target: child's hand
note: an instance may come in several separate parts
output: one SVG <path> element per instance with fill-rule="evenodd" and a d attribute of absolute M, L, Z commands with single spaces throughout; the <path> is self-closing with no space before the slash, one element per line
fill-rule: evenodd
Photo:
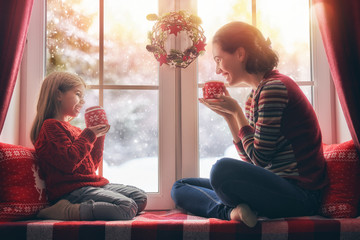
<path fill-rule="evenodd" d="M 105 135 L 109 130 L 110 129 L 110 125 L 106 124 L 103 124 L 94 126 L 90 127 L 87 127 L 95 133 L 96 137 L 100 137 Z"/>

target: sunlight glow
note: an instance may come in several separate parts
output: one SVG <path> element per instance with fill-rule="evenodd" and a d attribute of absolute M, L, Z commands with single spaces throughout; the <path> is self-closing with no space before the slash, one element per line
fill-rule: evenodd
<path fill-rule="evenodd" d="M 158 6 L 157 1 L 151 0 L 134 1 L 124 0 L 105 0 L 105 34 L 108 36 L 119 37 L 122 35 L 133 36 L 131 40 L 139 43 L 146 41 L 147 33 L 152 28 L 153 22 L 146 20 L 146 16 L 151 13 L 158 13 Z"/>
<path fill-rule="evenodd" d="M 266 0 L 257 0 L 257 4 L 259 27 L 262 31 L 264 35 L 268 35 L 271 40 L 272 36 L 282 43 L 282 48 L 283 46 L 288 53 L 294 53 L 299 44 L 308 43 L 309 41 L 309 24 L 309 20 L 309 7 L 304 0 L 291 1 L 283 0 L 274 0 L 270 1 Z"/>
<path fill-rule="evenodd" d="M 131 35 L 136 35 L 139 37 L 138 33 L 148 32 L 153 24 L 154 23 L 146 20 L 146 15 L 150 13 L 158 13 L 158 6 L 157 1 L 153 1 L 145 0 L 141 1 L 117 0 L 104 0 L 105 20 L 105 28 L 104 30 L 106 35 L 111 36 L 118 37 L 126 34 L 132 31 Z M 89 0 L 82 0 L 72 3 L 73 8 L 78 11 L 82 12 L 87 15 L 93 16 L 94 20 L 88 32 L 90 34 L 99 35 L 99 21 L 97 20 L 99 16 L 98 12 L 99 8 L 99 1 Z M 143 41 L 142 39 L 137 41 Z"/>
<path fill-rule="evenodd" d="M 251 24 L 251 18 L 249 12 L 251 13 L 251 1 L 245 0 L 226 0 L 228 1 L 220 0 L 212 0 L 210 5 L 208 0 L 198 0 L 198 14 L 202 20 L 202 25 L 208 37 L 208 40 L 212 40 L 209 37 L 214 35 L 216 30 L 221 26 L 231 21 L 243 21 Z M 237 12 L 238 9 L 243 12 Z"/>
<path fill-rule="evenodd" d="M 279 70 L 299 81 L 311 80 L 309 69 L 310 69 L 310 47 L 309 0 L 296 0 L 292 1 L 286 0 L 256 0 L 256 26 L 263 34 L 265 38 L 269 38 L 272 43 L 272 47 L 278 54 L 280 58 L 279 66 Z M 203 26 L 207 39 L 206 54 L 199 58 L 199 83 L 214 79 L 222 80 L 220 75 L 215 74 L 215 64 L 212 57 L 212 38 L 216 31 L 223 25 L 232 21 L 243 21 L 252 24 L 252 0 L 229 0 L 225 1 L 219 0 L 213 0 L 211 5 L 207 0 L 198 0 L 198 14 L 203 22 Z"/>

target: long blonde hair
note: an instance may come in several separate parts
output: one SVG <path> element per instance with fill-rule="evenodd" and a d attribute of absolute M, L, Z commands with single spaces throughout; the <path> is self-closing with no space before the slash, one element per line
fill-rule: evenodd
<path fill-rule="evenodd" d="M 71 73 L 63 72 L 53 72 L 46 77 L 43 82 L 41 88 L 37 105 L 37 112 L 31 129 L 30 136 L 32 142 L 34 145 L 36 141 L 43 123 L 47 119 L 54 118 L 59 111 L 60 103 L 58 99 L 58 91 L 64 92 L 68 91 L 77 86 L 82 85 L 86 88 L 86 85 L 82 78 L 77 75 Z"/>

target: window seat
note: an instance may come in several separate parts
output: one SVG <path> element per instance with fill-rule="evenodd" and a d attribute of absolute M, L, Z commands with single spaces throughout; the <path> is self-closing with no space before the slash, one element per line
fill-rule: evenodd
<path fill-rule="evenodd" d="M 146 211 L 129 221 L 66 221 L 44 220 L 34 220 L 10 222 L 4 222 L 0 223 L 0 235 L 2 240 L 8 240 L 12 239 L 21 240 L 48 240 L 52 239 L 71 240 L 80 239 L 89 240 L 93 239 L 100 240 L 132 240 L 139 239 L 153 240 L 168 239 L 172 240 L 181 239 L 196 239 L 200 240 L 215 239 L 219 239 L 223 240 L 230 239 L 262 240 L 271 239 L 278 240 L 305 239 L 303 240 L 318 239 L 335 240 L 346 239 L 351 240 L 360 239 L 360 218 L 353 218 L 331 219 L 319 216 L 289 218 L 273 219 L 260 218 L 259 222 L 254 228 L 250 228 L 240 222 L 222 220 L 210 218 L 210 219 L 195 216 L 176 209 L 168 211 Z"/>
<path fill-rule="evenodd" d="M 293 240 L 297 239 L 302 240 L 360 240 L 360 220 L 358 207 L 360 194 L 360 162 L 358 153 L 352 141 L 339 144 L 324 145 L 324 153 L 327 163 L 327 169 L 330 181 L 329 185 L 325 190 L 322 205 L 317 216 L 272 219 L 260 218 L 258 223 L 254 228 L 250 228 L 240 222 L 198 217 L 176 209 L 165 211 L 145 211 L 130 221 L 73 221 L 35 220 L 38 211 L 48 205 L 47 200 L 45 186 L 40 174 L 36 155 L 33 149 L 5 143 L 0 143 L 0 240 L 75 240 L 79 239 L 90 240 L 112 240 L 119 239 L 123 240 L 144 239 L 148 240 L 157 239 L 218 239 L 223 240 L 230 239 Z"/>

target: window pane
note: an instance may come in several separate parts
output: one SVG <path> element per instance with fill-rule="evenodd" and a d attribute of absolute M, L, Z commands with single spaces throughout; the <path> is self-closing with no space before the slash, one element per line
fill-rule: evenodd
<path fill-rule="evenodd" d="M 105 90 L 100 96 L 98 89 L 86 90 L 86 103 L 79 117 L 73 120 L 72 124 L 85 129 L 84 116 L 84 110 L 88 107 L 97 105 L 101 102 L 99 97 L 104 96 L 103 104 L 108 116 L 111 128 L 106 138 L 104 156 L 103 175 L 111 181 L 121 183 L 134 185 L 147 191 L 158 192 L 158 105 L 158 90 Z M 146 20 L 147 13 L 158 13 L 158 0 L 131 1 L 117 0 L 118 1 L 104 0 L 104 83 L 114 85 L 158 85 L 158 63 L 146 49 L 147 39 L 147 32 L 151 29 L 153 22 Z M 55 70 L 67 71 L 79 74 L 89 85 L 99 85 L 99 33 L 100 22 L 99 18 L 100 6 L 99 1 L 93 0 L 47 0 L 47 74 Z"/>
<path fill-rule="evenodd" d="M 205 33 L 207 37 L 206 53 L 198 58 L 199 71 L 198 76 L 198 82 L 203 83 L 210 80 L 220 80 L 224 81 L 223 77 L 215 73 L 215 62 L 212 55 L 212 37 L 219 28 L 225 24 L 232 21 L 242 21 L 251 24 L 251 0 L 230 0 L 225 3 L 221 0 L 212 1 L 212 5 L 206 0 L 198 0 L 198 15 L 202 20 Z M 232 142 L 232 136 L 224 119 L 201 104 L 199 104 L 199 161 L 200 177 L 209 177 L 211 167 L 215 161 L 225 156 L 229 157 L 238 158 L 238 156 Z M 228 90 L 232 96 L 238 100 L 240 104 L 244 104 L 247 96 L 251 92 L 249 88 L 232 88 Z M 199 88 L 198 96 L 202 97 L 202 92 Z"/>
<path fill-rule="evenodd" d="M 104 108 L 107 113 L 109 123 L 111 127 L 106 137 L 105 144 L 103 174 L 110 182 L 134 185 L 148 192 L 158 192 L 158 99 L 158 90 L 106 90 L 104 93 Z"/>
<path fill-rule="evenodd" d="M 210 173 L 211 166 L 219 159 L 223 157 L 239 158 L 239 157 L 235 148 L 232 141 L 232 136 L 230 131 L 224 119 L 220 116 L 209 109 L 202 104 L 199 104 L 199 141 L 200 173 L 200 177 L 208 178 Z M 244 107 L 245 102 L 247 97 L 251 90 L 250 88 L 228 88 L 230 95 L 239 101 L 241 107 Z M 199 90 L 198 94 L 201 96 L 203 92 Z"/>
<path fill-rule="evenodd" d="M 154 59 L 153 55 L 146 50 L 146 46 L 148 42 L 147 37 L 148 31 L 150 31 L 154 22 L 146 20 L 146 15 L 150 13 L 158 13 L 158 0 L 138 0 L 134 1 L 124 0 L 105 0 L 105 20 L 104 33 L 105 37 L 104 50 L 104 84 L 139 85 L 158 85 L 158 62 Z"/>
<path fill-rule="evenodd" d="M 300 86 L 301 89 L 311 104 L 313 104 L 313 94 L 312 96 L 313 91 L 313 87 L 311 86 Z"/>
<path fill-rule="evenodd" d="M 261 30 L 265 37 L 269 37 L 273 46 L 280 58 L 278 69 L 283 73 L 288 75 L 296 81 L 311 81 L 310 42 L 309 17 L 309 0 L 300 0 L 296 2 L 285 0 L 257 0 L 257 27 Z"/>
<path fill-rule="evenodd" d="M 222 77 L 215 73 L 215 63 L 213 59 L 212 52 L 212 37 L 219 28 L 225 24 L 232 21 L 242 21 L 251 24 L 251 0 L 227 0 L 225 5 L 223 0 L 212 0 L 210 5 L 208 0 L 198 0 L 198 14 L 202 21 L 202 26 L 206 35 L 207 39 L 207 43 L 206 50 L 205 54 L 198 58 L 198 63 L 199 67 L 198 78 L 199 83 L 203 83 L 209 80 L 221 79 Z"/>
<path fill-rule="evenodd" d="M 98 63 L 99 55 L 98 32 L 98 1 L 90 0 L 47 0 L 47 26 L 46 59 L 46 75 L 55 70 L 62 71 L 67 71 L 78 74 L 83 77 L 87 84 L 98 84 Z"/>
<path fill-rule="evenodd" d="M 311 70 L 310 55 L 309 14 L 309 5 L 307 0 L 302 0 L 298 3 L 294 5 L 291 1 L 283 0 L 270 1 L 262 0 L 256 0 L 257 27 L 262 31 L 266 39 L 268 36 L 272 42 L 272 47 L 279 53 L 280 60 L 278 68 L 281 72 L 290 76 L 297 81 L 311 81 L 310 68 Z M 205 0 L 198 0 L 198 13 L 203 22 L 203 26 L 207 39 L 206 53 L 198 58 L 199 68 L 198 82 L 201 83 L 214 79 L 223 80 L 221 76 L 217 76 L 215 72 L 215 64 L 212 54 L 212 37 L 219 28 L 225 24 L 232 21 L 241 21 L 252 24 L 252 0 L 230 0 L 225 3 L 222 0 L 214 1 L 210 4 Z M 232 136 L 224 119 L 201 104 L 199 104 L 199 141 L 200 177 L 209 177 L 211 167 L 214 162 L 224 156 L 236 158 L 239 158 L 235 148 L 232 142 Z M 240 104 L 243 107 L 251 88 L 230 88 L 230 93 Z M 312 90 L 311 86 L 301 87 L 311 103 Z M 199 88 L 199 96 L 202 97 L 202 92 Z"/>

